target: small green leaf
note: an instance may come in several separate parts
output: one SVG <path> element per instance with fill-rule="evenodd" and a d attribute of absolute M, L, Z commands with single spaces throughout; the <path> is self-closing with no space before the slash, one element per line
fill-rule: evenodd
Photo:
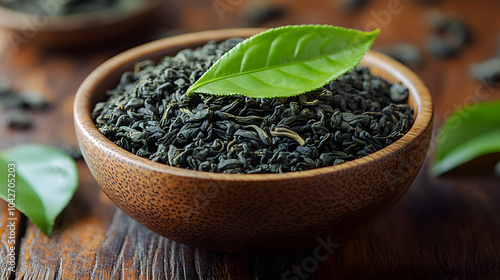
<path fill-rule="evenodd" d="M 434 164 L 432 168 L 432 173 L 437 176 L 449 171 L 475 158 L 486 154 L 500 152 L 500 101 L 495 101 L 469 105 L 462 108 L 456 111 L 449 116 L 442 126 L 438 134 L 435 155 Z"/>
<path fill-rule="evenodd" d="M 357 65 L 368 50 L 378 35 L 380 30 L 365 32 L 326 25 L 295 25 L 271 29 L 251 37 L 242 42 L 225 54 L 194 84 L 188 90 L 188 95 L 194 92 L 221 95 L 227 95 L 238 94 L 250 97 L 262 98 L 285 97 L 293 96 L 317 89 L 345 73 Z"/>
<path fill-rule="evenodd" d="M 42 231 L 49 236 L 51 236 L 55 220 L 60 213 L 67 205 L 73 196 L 78 184 L 78 176 L 76 164 L 74 160 L 63 152 L 54 148 L 37 145 L 25 145 L 16 147 L 0 153 L 0 197 L 9 203 L 12 201 L 16 208 L 23 213 Z M 10 174 L 15 168 L 15 176 Z M 11 163 L 16 165 L 12 168 Z M 15 182 L 12 184 L 13 177 Z M 9 186 L 9 179 L 11 183 Z"/>

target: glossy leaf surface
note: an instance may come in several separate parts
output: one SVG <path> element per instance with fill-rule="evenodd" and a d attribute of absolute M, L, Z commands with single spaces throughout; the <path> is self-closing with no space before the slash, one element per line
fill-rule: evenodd
<path fill-rule="evenodd" d="M 285 97 L 298 95 L 321 87 L 356 66 L 368 50 L 378 35 L 380 30 L 365 32 L 327 25 L 298 25 L 294 26 L 287 26 L 271 29 L 251 37 L 242 42 L 221 57 L 198 81 L 189 88 L 188 95 L 194 92 L 221 95 L 227 95 L 238 94 L 251 97 L 262 98 Z"/>
<path fill-rule="evenodd" d="M 451 114 L 442 126 L 439 132 L 435 154 L 434 166 L 431 171 L 436 175 L 440 175 L 473 159 L 486 154 L 500 152 L 500 101 L 495 101 L 469 105 L 462 108 Z"/>
<path fill-rule="evenodd" d="M 0 153 L 0 197 L 8 202 L 14 204 L 16 208 L 24 214 L 42 231 L 49 236 L 52 234 L 55 219 L 67 205 L 73 196 L 78 184 L 78 176 L 76 164 L 74 160 L 63 152 L 54 148 L 38 145 L 22 145 Z M 15 175 L 11 175 L 13 170 L 15 170 Z"/>

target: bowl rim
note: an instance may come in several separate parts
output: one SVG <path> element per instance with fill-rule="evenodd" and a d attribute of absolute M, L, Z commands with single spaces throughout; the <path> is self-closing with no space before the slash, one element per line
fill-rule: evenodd
<path fill-rule="evenodd" d="M 159 6 L 163 0 L 145 0 L 139 6 L 133 9 L 118 13 L 109 8 L 103 10 L 91 12 L 51 17 L 44 15 L 31 14 L 7 8 L 7 7 L 0 5 L 0 27 L 6 28 L 18 32 L 23 31 L 27 24 L 26 19 L 31 18 L 32 25 L 36 18 L 43 18 L 47 22 L 38 24 L 36 28 L 38 32 L 55 33 L 90 29 L 108 25 L 111 25 L 137 17 Z"/>
<path fill-rule="evenodd" d="M 190 45 L 202 44 L 212 40 L 222 40 L 232 37 L 249 37 L 267 29 L 265 28 L 236 28 L 234 29 L 224 29 L 196 32 L 173 36 L 144 44 L 121 53 L 108 60 L 95 69 L 82 83 L 76 94 L 73 108 L 75 128 L 94 145 L 104 150 L 106 154 L 115 156 L 121 162 L 176 176 L 203 179 L 213 179 L 225 181 L 247 181 L 251 182 L 266 181 L 274 181 L 288 179 L 308 178 L 320 175 L 332 175 L 354 169 L 365 165 L 376 164 L 393 153 L 400 152 L 413 141 L 417 140 L 432 125 L 433 113 L 433 106 L 430 93 L 419 77 L 404 65 L 385 55 L 371 50 L 363 58 L 364 62 L 388 72 L 400 82 L 407 86 L 415 102 L 417 110 L 415 121 L 410 130 L 402 137 L 387 147 L 366 156 L 337 165 L 300 171 L 279 173 L 239 174 L 231 174 L 192 170 L 175 167 L 140 157 L 120 147 L 99 132 L 91 118 L 92 106 L 91 97 L 97 85 L 104 80 L 107 74 L 114 72 L 124 64 L 145 59 L 155 53 L 167 48 Z"/>

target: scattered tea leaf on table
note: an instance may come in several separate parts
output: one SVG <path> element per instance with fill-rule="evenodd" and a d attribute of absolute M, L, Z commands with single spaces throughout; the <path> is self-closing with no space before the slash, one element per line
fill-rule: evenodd
<path fill-rule="evenodd" d="M 190 87 L 187 93 L 189 95 L 194 92 L 221 95 L 229 95 L 236 94 L 259 98 L 287 97 L 301 94 L 318 88 L 340 76 L 357 65 L 368 50 L 378 35 L 380 30 L 365 32 L 326 25 L 297 25 L 295 26 L 287 26 L 271 29 L 251 37 L 237 45 L 222 57 L 194 84 Z"/>
<path fill-rule="evenodd" d="M 73 196 L 78 184 L 78 176 L 76 164 L 74 160 L 63 152 L 55 148 L 38 145 L 22 145 L 0 153 L 0 162 L 1 166 L 0 173 L 0 197 L 8 202 L 14 202 L 16 208 L 23 213 L 42 231 L 49 236 L 51 236 L 55 219 L 67 205 Z M 9 188 L 8 179 L 14 178 L 9 172 L 9 166 L 10 162 L 15 164 L 15 187 Z M 10 188 L 14 190 L 9 192 Z"/>
<path fill-rule="evenodd" d="M 500 152 L 500 101 L 487 102 L 463 107 L 450 115 L 441 128 L 438 135 L 438 144 L 436 147 L 434 165 L 431 171 L 436 175 L 440 175 L 451 170 L 456 167 L 480 156 L 491 153 Z"/>
<path fill-rule="evenodd" d="M 246 22 L 251 26 L 256 26 L 272 20 L 275 20 L 280 18 L 286 14 L 286 8 L 281 5 L 273 5 L 269 3 L 256 3 L 258 4 L 252 5 L 245 9 L 244 17 Z"/>

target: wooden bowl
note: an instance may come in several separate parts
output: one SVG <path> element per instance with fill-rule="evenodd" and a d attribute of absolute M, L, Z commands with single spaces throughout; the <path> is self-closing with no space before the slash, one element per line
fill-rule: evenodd
<path fill-rule="evenodd" d="M 157 163 L 135 155 L 115 145 L 98 131 L 91 118 L 91 112 L 95 104 L 105 98 L 104 91 L 116 87 L 122 73 L 133 68 L 135 62 L 147 59 L 158 60 L 167 55 L 175 55 L 180 49 L 198 47 L 211 40 L 219 41 L 232 37 L 250 37 L 263 29 L 228 29 L 187 34 L 156 41 L 127 51 L 109 60 L 95 70 L 83 83 L 77 93 L 74 105 L 75 128 L 83 155 L 94 177 L 108 197 L 130 216 L 149 229 L 170 239 L 189 245 L 217 251 L 244 253 L 261 253 L 310 247 L 315 245 L 318 237 L 336 240 L 347 236 L 368 225 L 392 207 L 413 181 L 423 163 L 431 138 L 433 107 L 428 90 L 417 76 L 401 64 L 382 54 L 370 51 L 361 63 L 369 66 L 373 73 L 393 82 L 398 81 L 410 89 L 409 105 L 415 109 L 415 123 L 409 132 L 399 140 L 387 147 L 371 155 L 335 166 L 280 174 L 226 174 L 187 170 Z"/>
<path fill-rule="evenodd" d="M 0 27 L 10 32 L 9 39 L 14 46 L 18 45 L 31 44 L 47 48 L 66 48 L 78 46 L 86 46 L 97 43 L 101 43 L 115 39 L 132 32 L 137 31 L 146 25 L 163 2 L 163 0 L 149 0 L 136 8 L 129 11 L 114 11 L 110 9 L 95 12 L 53 17 L 29 14 L 16 11 L 0 6 Z"/>

